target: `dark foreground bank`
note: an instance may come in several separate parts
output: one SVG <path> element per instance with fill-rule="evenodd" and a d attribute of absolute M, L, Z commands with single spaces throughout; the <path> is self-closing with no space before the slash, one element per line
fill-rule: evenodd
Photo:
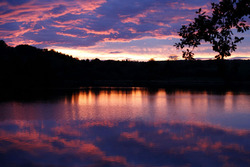
<path fill-rule="evenodd" d="M 250 60 L 236 60 L 218 61 L 214 60 L 204 61 L 156 61 L 142 62 L 120 61 L 101 61 L 97 59 L 91 61 L 87 60 L 79 60 L 67 55 L 52 50 L 40 49 L 27 45 L 21 45 L 14 47 L 7 46 L 4 41 L 0 41 L 0 72 L 1 80 L 0 84 L 1 88 L 57 88 L 89 86 L 121 86 L 168 87 L 186 88 L 211 87 L 220 88 L 224 87 L 235 88 L 250 87 Z"/>

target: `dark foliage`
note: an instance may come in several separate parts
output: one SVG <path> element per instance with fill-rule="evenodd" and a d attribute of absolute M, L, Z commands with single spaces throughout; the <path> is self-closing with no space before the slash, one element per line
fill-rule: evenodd
<path fill-rule="evenodd" d="M 201 8 L 197 11 L 198 17 L 194 19 L 194 21 L 187 26 L 183 25 L 180 30 L 179 34 L 182 38 L 180 42 L 174 45 L 177 49 L 181 48 L 182 50 L 185 46 L 192 48 L 191 52 L 190 49 L 183 51 L 183 58 L 190 60 L 194 60 L 192 52 L 194 48 L 199 46 L 201 43 L 201 41 L 209 42 L 211 44 L 214 51 L 220 53 L 214 57 L 217 59 L 224 59 L 224 57 L 230 56 L 232 52 L 237 49 L 237 43 L 241 42 L 245 38 L 241 37 L 234 36 L 232 29 L 236 27 L 237 31 L 242 33 L 250 29 L 246 22 L 245 17 L 250 17 L 250 0 L 223 0 L 218 4 L 212 3 L 212 16 L 206 15 L 206 12 L 203 12 Z"/>
<path fill-rule="evenodd" d="M 9 47 L 4 41 L 0 41 L 0 74 L 1 80 L 0 84 L 1 88 L 9 87 L 10 88 L 29 88 L 52 87 L 68 87 L 91 86 L 163 86 L 174 85 L 177 83 L 184 87 L 190 80 L 191 85 L 204 82 L 209 83 L 220 81 L 225 81 L 228 83 L 237 81 L 240 82 L 250 81 L 250 61 L 228 61 L 224 62 L 210 61 L 156 61 L 142 62 L 120 61 L 111 61 L 113 60 L 101 61 L 99 59 L 91 60 L 79 60 L 67 55 L 59 53 L 53 50 L 41 49 L 26 45 L 21 45 L 14 47 Z"/>

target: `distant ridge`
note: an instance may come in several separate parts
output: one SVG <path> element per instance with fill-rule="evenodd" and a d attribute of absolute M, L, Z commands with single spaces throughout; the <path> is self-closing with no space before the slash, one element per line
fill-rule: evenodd
<path fill-rule="evenodd" d="M 60 53 L 53 50 L 41 49 L 27 45 L 19 45 L 15 47 L 9 47 L 2 39 L 0 42 L 0 72 L 1 80 L 0 84 L 1 88 L 20 88 L 24 89 L 31 88 L 67 88 L 86 86 L 142 86 L 165 87 L 176 87 L 181 88 L 190 87 L 194 88 L 205 87 L 229 87 L 233 88 L 238 87 L 246 87 L 250 86 L 250 60 L 236 60 L 218 61 L 214 60 L 204 61 L 153 61 L 145 62 L 115 61 L 111 60 L 105 61 L 101 61 L 97 59 L 91 61 L 87 60 L 79 60 L 71 56 Z"/>

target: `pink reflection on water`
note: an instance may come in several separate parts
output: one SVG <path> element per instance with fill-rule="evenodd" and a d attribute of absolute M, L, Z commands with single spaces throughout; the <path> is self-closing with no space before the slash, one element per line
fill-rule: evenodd
<path fill-rule="evenodd" d="M 24 158 L 20 154 L 20 159 L 25 162 L 27 159 L 37 165 L 55 165 L 70 164 L 81 165 L 86 162 L 93 165 L 101 165 L 108 164 L 111 166 L 121 166 L 146 165 L 153 166 L 170 165 L 181 166 L 191 164 L 201 165 L 207 161 L 211 161 L 213 166 L 226 165 L 230 163 L 237 165 L 241 164 L 246 165 L 250 164 L 249 158 L 250 153 L 249 146 L 250 131 L 228 129 L 215 126 L 208 126 L 204 124 L 197 124 L 177 122 L 159 122 L 155 123 L 143 122 L 118 122 L 112 121 L 108 122 L 96 121 L 87 122 L 83 121 L 74 122 L 57 121 L 54 125 L 47 121 L 16 121 L 8 120 L 0 123 L 1 130 L 0 131 L 0 157 L 3 154 L 11 157 L 15 154 L 13 150 L 24 153 Z M 146 157 L 151 158 L 157 161 L 158 165 L 153 162 L 147 162 Z M 180 164 L 176 163 L 176 159 L 182 160 Z M 43 158 L 43 162 L 38 161 L 37 158 Z M 64 162 L 60 160 L 66 158 Z M 16 163 L 20 165 L 18 160 Z"/>
<path fill-rule="evenodd" d="M 2 120 L 63 120 L 70 121 L 74 120 L 97 121 L 132 121 L 139 120 L 152 122 L 167 121 L 199 122 L 214 125 L 218 125 L 233 128 L 250 129 L 250 123 L 246 120 L 250 115 L 250 96 L 247 94 L 236 94 L 232 92 L 225 92 L 221 94 L 214 94 L 207 91 L 194 92 L 190 91 L 175 91 L 169 92 L 162 89 L 150 91 L 142 88 L 134 88 L 132 89 L 122 90 L 116 89 L 107 89 L 93 90 L 89 89 L 81 91 L 75 92 L 56 101 L 52 102 L 48 102 L 38 101 L 29 103 L 11 102 L 2 103 L 0 106 Z"/>

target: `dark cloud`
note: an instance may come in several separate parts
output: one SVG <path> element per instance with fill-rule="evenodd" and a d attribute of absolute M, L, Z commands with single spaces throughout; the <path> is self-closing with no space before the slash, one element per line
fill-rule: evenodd
<path fill-rule="evenodd" d="M 61 14 L 62 13 L 67 9 L 66 6 L 62 5 L 60 5 L 54 8 L 50 11 L 52 14 Z"/>
<path fill-rule="evenodd" d="M 24 4 L 29 2 L 33 0 L 3 0 L 6 2 L 11 5 L 16 6 Z"/>
<path fill-rule="evenodd" d="M 123 52 L 120 51 L 113 51 L 108 53 L 112 54 L 118 54 Z"/>
<path fill-rule="evenodd" d="M 20 28 L 20 23 L 16 22 L 10 22 L 8 23 L 7 23 L 0 25 L 0 30 L 11 31 L 19 30 Z"/>

